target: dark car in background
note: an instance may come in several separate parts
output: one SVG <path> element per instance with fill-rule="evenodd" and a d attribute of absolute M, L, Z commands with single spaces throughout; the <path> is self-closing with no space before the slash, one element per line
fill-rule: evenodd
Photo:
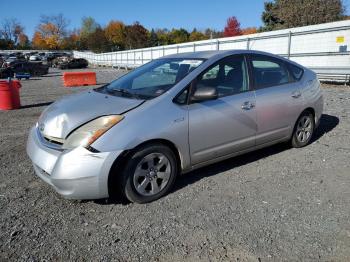
<path fill-rule="evenodd" d="M 57 67 L 61 69 L 73 69 L 84 68 L 88 67 L 88 61 L 84 59 L 80 58 L 75 58 L 71 59 L 66 60 L 68 61 L 63 61 L 63 62 L 58 64 Z"/>
<path fill-rule="evenodd" d="M 18 59 L 15 57 L 10 57 L 8 58 L 3 62 L 2 67 L 4 67 L 4 68 L 13 66 L 18 63 L 26 62 L 28 60 L 22 59 Z"/>
<path fill-rule="evenodd" d="M 40 76 L 44 75 L 48 73 L 49 67 L 45 65 L 40 62 L 16 61 L 18 62 L 14 62 L 10 65 L 4 68 L 0 68 L 0 78 L 3 78 L 14 77 L 15 74 L 19 74 L 28 73 L 32 76 Z"/>
<path fill-rule="evenodd" d="M 49 52 L 51 53 L 47 53 L 45 59 L 47 63 L 50 67 L 57 67 L 57 66 L 62 59 L 67 59 L 71 57 L 71 55 L 65 52 Z"/>

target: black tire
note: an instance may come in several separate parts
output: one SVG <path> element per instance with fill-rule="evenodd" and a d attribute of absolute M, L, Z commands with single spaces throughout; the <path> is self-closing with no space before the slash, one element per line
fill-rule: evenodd
<path fill-rule="evenodd" d="M 175 154 L 170 148 L 162 144 L 152 144 L 150 145 L 146 145 L 141 147 L 127 159 L 127 161 L 120 178 L 121 191 L 122 195 L 128 199 L 129 201 L 134 202 L 141 204 L 151 202 L 156 200 L 162 197 L 168 193 L 172 188 L 176 179 L 178 171 L 178 166 Z M 143 195 L 139 193 L 135 186 L 135 180 L 137 180 L 136 169 L 142 162 L 147 157 L 152 156 L 157 154 L 164 155 L 167 159 L 170 166 L 170 175 L 166 180 L 163 188 L 157 193 L 149 195 Z M 164 180 L 156 177 L 153 182 L 162 184 Z M 149 181 L 145 183 L 152 184 Z M 146 170 L 150 167 L 146 167 L 145 171 Z"/>
<path fill-rule="evenodd" d="M 314 132 L 315 128 L 315 122 L 314 117 L 312 113 L 308 111 L 304 111 L 299 117 L 296 123 L 294 128 L 293 133 L 291 140 L 291 146 L 295 148 L 299 148 L 303 147 L 307 145 L 311 142 Z M 310 124 L 306 126 L 304 126 L 308 123 Z M 309 121 L 309 122 L 305 122 L 305 120 Z"/>

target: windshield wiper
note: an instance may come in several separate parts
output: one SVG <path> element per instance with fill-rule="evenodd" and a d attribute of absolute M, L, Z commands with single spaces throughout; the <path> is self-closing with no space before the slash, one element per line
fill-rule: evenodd
<path fill-rule="evenodd" d="M 119 92 L 125 94 L 133 95 L 134 94 L 130 92 L 125 89 L 119 89 L 117 88 L 109 89 L 107 87 L 107 91 L 112 92 L 110 93 Z"/>
<path fill-rule="evenodd" d="M 106 87 L 107 92 L 112 94 L 115 93 L 119 93 L 132 97 L 137 98 L 135 99 L 146 100 L 151 99 L 156 97 L 157 96 L 153 96 L 144 94 L 134 93 L 129 91 L 125 89 L 116 88 L 110 89 Z"/>
<path fill-rule="evenodd" d="M 114 88 L 112 89 L 106 88 L 107 90 L 107 92 L 112 93 L 118 92 L 119 93 L 125 94 L 130 96 L 134 96 L 135 94 L 131 92 L 127 91 L 129 90 L 123 89 Z"/>

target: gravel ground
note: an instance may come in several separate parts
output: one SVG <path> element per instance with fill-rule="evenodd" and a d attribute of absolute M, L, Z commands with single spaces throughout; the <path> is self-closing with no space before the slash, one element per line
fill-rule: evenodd
<path fill-rule="evenodd" d="M 143 205 L 123 203 L 109 200 L 89 201 L 73 201 L 63 199 L 35 175 L 25 151 L 25 145 L 29 128 L 35 123 L 44 107 L 61 96 L 88 88 L 62 88 L 61 71 L 52 71 L 48 76 L 22 81 L 21 97 L 23 108 L 19 110 L 0 112 L 0 260 L 40 261 L 44 260 L 157 261 L 222 261 L 226 260 L 255 261 L 309 260 L 326 261 L 350 261 L 350 145 L 349 141 L 350 119 L 350 87 L 324 85 L 325 110 L 313 144 L 301 149 L 291 149 L 284 145 L 279 145 L 228 160 L 193 172 L 179 178 L 172 193 L 156 202 Z M 109 82 L 121 73 L 111 69 L 96 69 L 99 83 Z"/>

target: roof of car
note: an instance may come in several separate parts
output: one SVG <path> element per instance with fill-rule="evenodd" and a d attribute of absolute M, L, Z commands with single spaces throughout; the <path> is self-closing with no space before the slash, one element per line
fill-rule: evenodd
<path fill-rule="evenodd" d="M 210 59 L 215 57 L 220 59 L 226 56 L 238 54 L 259 54 L 277 58 L 291 63 L 296 65 L 298 64 L 294 62 L 285 58 L 274 54 L 261 51 L 253 50 L 239 49 L 235 49 L 237 50 L 225 50 L 205 51 L 191 52 L 185 53 L 181 53 L 169 55 L 162 57 L 159 59 L 166 58 L 171 58 L 192 59 Z"/>
<path fill-rule="evenodd" d="M 217 51 L 207 51 L 191 52 L 175 54 L 164 56 L 164 58 L 181 58 L 198 59 L 208 59 L 214 56 L 221 54 L 225 54 L 228 52 L 226 51 L 221 50 Z"/>
<path fill-rule="evenodd" d="M 180 58 L 203 59 L 207 59 L 211 58 L 215 56 L 225 56 L 229 55 L 238 54 L 256 53 L 270 55 L 274 56 L 275 55 L 264 52 L 252 50 L 245 50 L 237 49 L 235 50 L 223 50 L 205 51 L 191 52 L 175 54 L 164 56 L 166 58 Z"/>

